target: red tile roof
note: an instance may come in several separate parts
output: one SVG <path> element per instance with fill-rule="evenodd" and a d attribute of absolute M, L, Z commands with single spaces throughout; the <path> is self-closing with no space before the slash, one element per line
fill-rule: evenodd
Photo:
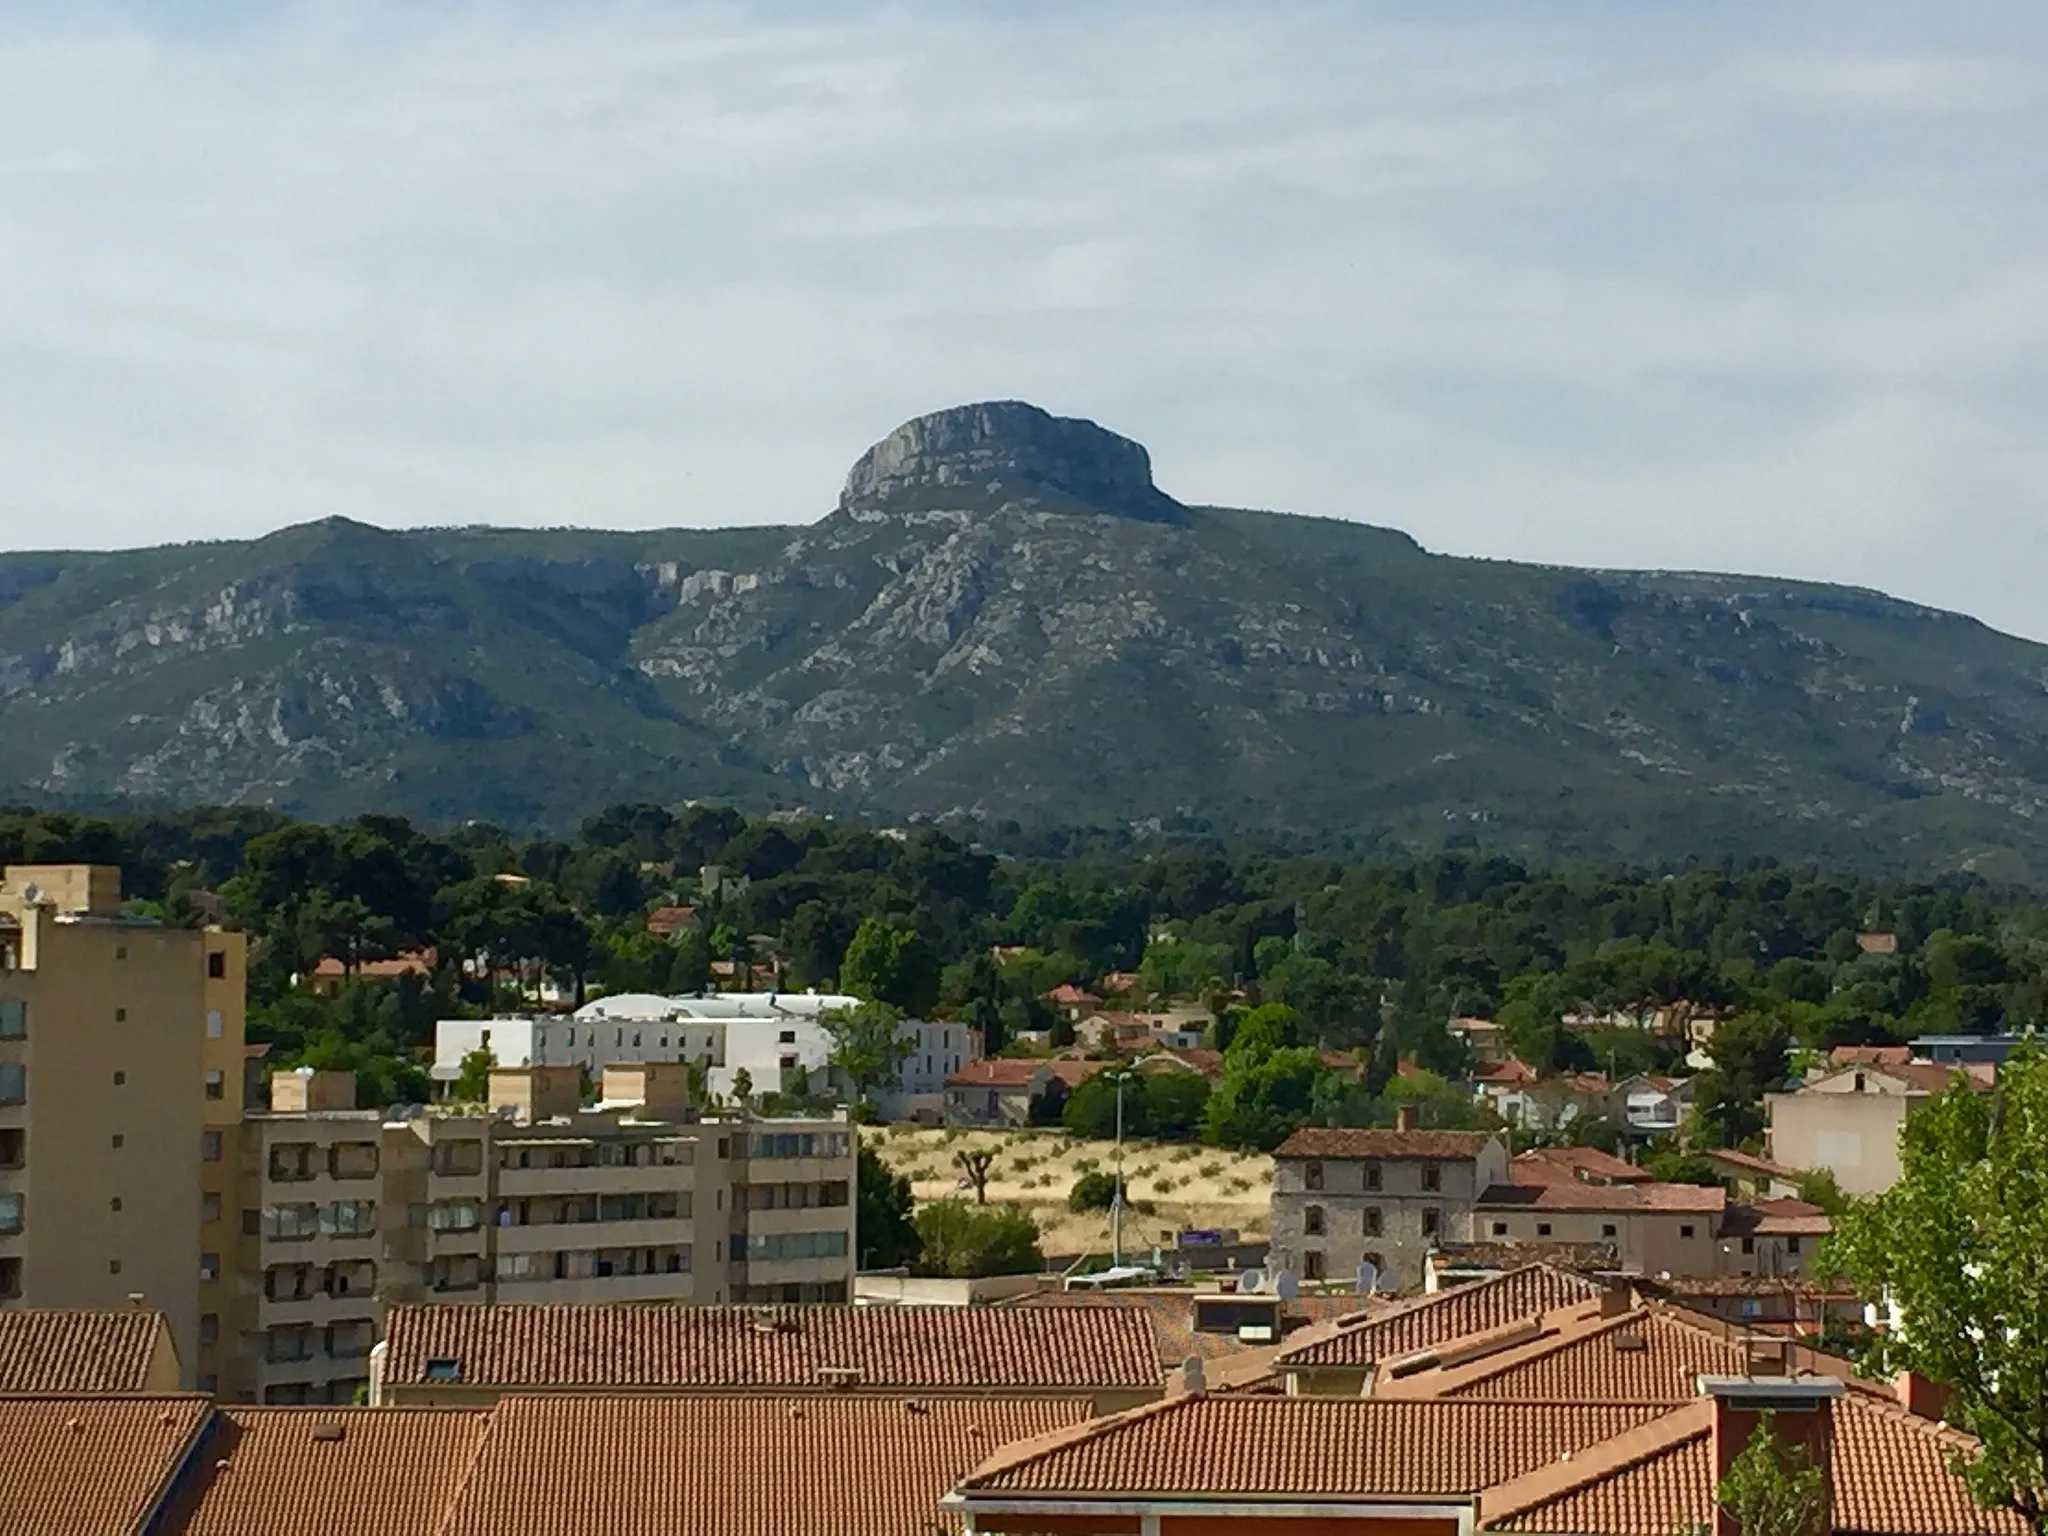
<path fill-rule="evenodd" d="M 133 1536 L 163 1500 L 210 1417 L 212 1402 L 201 1396 L 0 1398 L 0 1532 L 8 1536 Z"/>
<path fill-rule="evenodd" d="M 1660 1410 L 1645 1406 L 1458 1402 L 1383 1402 L 1376 1399 L 1195 1394 L 1176 1397 L 1001 1450 L 960 1484 L 966 1493 L 1021 1495 L 1227 1495 L 1233 1498 L 1456 1498 L 1526 1472 L 1580 1446 L 1612 1436 L 1656 1416 Z"/>
<path fill-rule="evenodd" d="M 1707 1161 L 1737 1170 L 1739 1174 L 1759 1176 L 1790 1182 L 1798 1180 L 1800 1171 L 1768 1159 L 1735 1149 L 1710 1149 L 1703 1154 Z"/>
<path fill-rule="evenodd" d="M 1719 1231 L 1724 1236 L 1827 1236 L 1832 1230 L 1831 1220 L 1823 1208 L 1792 1198 L 1779 1198 L 1731 1205 L 1726 1209 Z"/>
<path fill-rule="evenodd" d="M 443 1530 L 493 1420 L 489 1408 L 222 1407 L 204 1457 L 205 1469 L 191 1495 L 177 1536 L 244 1536 L 257 1531 L 323 1536 L 436 1536 Z"/>
<path fill-rule="evenodd" d="M 1600 1296 L 1600 1283 L 1563 1269 L 1537 1264 L 1435 1293 L 1388 1311 L 1365 1314 L 1359 1321 L 1334 1323 L 1305 1329 L 1289 1341 L 1275 1362 L 1282 1368 L 1362 1368 Z"/>
<path fill-rule="evenodd" d="M 1632 1213 L 1665 1212 L 1719 1215 L 1727 1205 L 1726 1192 L 1719 1187 L 1657 1182 L 1620 1185 L 1594 1185 L 1575 1182 L 1546 1185 L 1495 1185 L 1483 1190 L 1475 1206 L 1482 1209 Z"/>
<path fill-rule="evenodd" d="M 1647 1170 L 1593 1147 L 1532 1148 L 1517 1155 L 1510 1166 L 1510 1181 L 1515 1184 L 1533 1185 L 1582 1182 L 1605 1183 L 1639 1183 L 1652 1181 L 1654 1176 Z"/>
<path fill-rule="evenodd" d="M 489 1435 L 445 1536 L 854 1536 L 919 1536 L 957 1528 L 957 1519 L 940 1516 L 939 1500 L 968 1471 L 1005 1443 L 1044 1436 L 1085 1420 L 1089 1404 L 1076 1400 L 785 1398 L 692 1399 L 670 1398 L 510 1397 L 496 1406 Z"/>
<path fill-rule="evenodd" d="M 1022 1058 L 992 1057 L 971 1062 L 947 1078 L 946 1087 L 1016 1091 L 1030 1088 L 1042 1067 L 1071 1088 L 1101 1071 L 1113 1063 L 1069 1058 Z"/>
<path fill-rule="evenodd" d="M 827 1371 L 852 1370 L 859 1391 L 1017 1393 L 1160 1386 L 1159 1359 L 1150 1323 L 1137 1313 L 1094 1309 L 990 1309 L 697 1306 L 454 1305 L 390 1308 L 383 1379 L 393 1385 L 425 1382 L 429 1360 L 456 1360 L 461 1384 L 507 1390 L 568 1388 L 667 1389 L 678 1391 L 827 1391 Z"/>
<path fill-rule="evenodd" d="M 1476 1067 L 1471 1074 L 1471 1082 L 1492 1086 L 1511 1086 L 1533 1083 L 1538 1080 L 1538 1074 L 1533 1068 L 1513 1057 L 1502 1061 Z"/>
<path fill-rule="evenodd" d="M 0 1394 L 47 1393 L 79 1394 L 144 1392 L 150 1388 L 150 1366 L 165 1338 L 166 1324 L 159 1312 L 135 1309 L 97 1311 L 0 1308 Z"/>
<path fill-rule="evenodd" d="M 1293 1133 L 1273 1154 L 1277 1159 L 1353 1159 L 1441 1161 L 1461 1161 L 1476 1159 L 1495 1138 L 1489 1132 L 1370 1130 L 1303 1128 Z"/>
<path fill-rule="evenodd" d="M 1742 1349 L 1721 1334 L 1648 1309 L 1635 1309 L 1616 1318 L 1600 1318 L 1596 1304 L 1580 1308 L 1580 1316 L 1547 1316 L 1543 1334 L 1469 1361 L 1457 1362 L 1457 1342 L 1442 1347 L 1455 1363 L 1382 1382 L 1375 1395 L 1531 1401 L 1682 1403 L 1695 1399 L 1700 1374 L 1739 1374 L 1747 1368 Z"/>

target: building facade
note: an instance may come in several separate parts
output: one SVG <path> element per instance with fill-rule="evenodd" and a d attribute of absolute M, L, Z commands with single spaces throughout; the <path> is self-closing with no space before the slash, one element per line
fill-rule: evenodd
<path fill-rule="evenodd" d="M 1271 1206 L 1271 1267 L 1292 1270 L 1304 1281 L 1363 1279 L 1367 1264 L 1377 1285 L 1413 1291 L 1423 1287 L 1426 1254 L 1437 1244 L 1473 1241 L 1473 1206 L 1484 1188 L 1508 1181 L 1508 1153 L 1502 1139 L 1485 1133 L 1416 1130 L 1406 1110 L 1397 1130 L 1300 1129 L 1276 1151 Z"/>
<path fill-rule="evenodd" d="M 243 939 L 216 928 L 174 928 L 122 916 L 120 871 L 109 866 L 9 866 L 0 882 L 0 1306 L 107 1308 L 143 1304 L 164 1314 L 189 1384 L 208 1385 L 220 1370 L 221 1259 L 237 1196 L 226 1172 L 239 1113 L 243 1042 Z"/>
<path fill-rule="evenodd" d="M 255 1370 L 254 1396 L 267 1403 L 349 1402 L 368 1387 L 371 1354 L 390 1304 L 831 1302 L 850 1300 L 853 1265 L 854 1132 L 844 1120 L 696 1120 L 689 1106 L 686 1071 L 677 1063 L 608 1068 L 603 1113 L 580 1110 L 579 1068 L 500 1069 L 491 1074 L 491 1107 L 465 1114 L 356 1110 L 349 1074 L 298 1072 L 273 1077 L 271 1111 L 249 1116 L 243 1177 L 256 1202 L 243 1213 L 240 1328 Z"/>

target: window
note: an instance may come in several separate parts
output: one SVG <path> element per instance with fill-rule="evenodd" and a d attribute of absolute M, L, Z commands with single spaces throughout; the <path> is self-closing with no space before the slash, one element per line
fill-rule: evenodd
<path fill-rule="evenodd" d="M 1552 1224 L 1548 1222 L 1539 1222 L 1536 1227 L 1536 1232 L 1538 1237 L 1548 1237 L 1552 1235 Z"/>
<path fill-rule="evenodd" d="M 123 1208 L 122 1199 L 118 1196 L 110 1197 L 109 1204 L 110 1212 L 117 1213 L 121 1212 Z"/>
<path fill-rule="evenodd" d="M 27 1036 L 27 1005 L 25 1001 L 0 1000 L 0 1039 L 21 1039 Z"/>
<path fill-rule="evenodd" d="M 0 1169 L 17 1169 L 23 1166 L 25 1161 L 25 1131 L 18 1128 L 0 1129 Z"/>
<path fill-rule="evenodd" d="M 127 1010 L 123 1007 L 116 1007 L 114 1015 L 116 1022 L 125 1022 L 127 1018 Z"/>
<path fill-rule="evenodd" d="M 1679 1232 L 1681 1239 L 1692 1239 L 1695 1235 L 1695 1226 L 1691 1224 L 1680 1225 Z"/>
<path fill-rule="evenodd" d="M 204 1161 L 217 1162 L 222 1158 L 222 1133 L 218 1131 L 207 1131 L 202 1134 L 202 1157 Z"/>
<path fill-rule="evenodd" d="M 1325 1255 L 1319 1250 L 1306 1250 L 1303 1256 L 1303 1277 L 1309 1280 L 1321 1280 L 1326 1276 Z"/>
<path fill-rule="evenodd" d="M 224 1075 L 220 1069 L 208 1069 L 204 1075 L 204 1094 L 206 1099 L 216 1101 L 224 1099 Z"/>
<path fill-rule="evenodd" d="M 1323 1206 L 1311 1205 L 1304 1210 L 1304 1231 L 1307 1235 L 1320 1236 L 1325 1234 L 1325 1214 Z"/>
<path fill-rule="evenodd" d="M 1755 1251 L 1755 1240 L 1753 1236 L 1746 1236 L 1741 1239 L 1741 1252 L 1746 1255 L 1752 1255 Z"/>
<path fill-rule="evenodd" d="M 119 1275 L 122 1271 L 122 1261 L 117 1258 L 108 1261 L 108 1270 L 111 1275 Z"/>
<path fill-rule="evenodd" d="M 241 1214 L 241 1228 L 243 1235 L 254 1237 L 261 1235 L 261 1212 L 255 1209 L 245 1208 Z"/>
<path fill-rule="evenodd" d="M 0 1297 L 11 1298 L 20 1296 L 22 1288 L 22 1260 L 17 1257 L 0 1257 Z"/>
<path fill-rule="evenodd" d="M 374 1201 L 332 1201 L 319 1207 L 319 1229 L 325 1236 L 356 1237 L 373 1235 L 376 1229 L 376 1205 Z"/>
<path fill-rule="evenodd" d="M 746 1245 L 745 1258 L 751 1262 L 773 1262 L 844 1257 L 847 1252 L 847 1234 L 844 1229 L 780 1234 L 756 1234 L 743 1238 L 735 1233 L 735 1244 L 743 1240 Z"/>
<path fill-rule="evenodd" d="M 202 1313 L 199 1319 L 198 1339 L 201 1346 L 212 1346 L 218 1341 L 219 1323 L 218 1315 L 214 1313 Z"/>
<path fill-rule="evenodd" d="M 206 1017 L 206 1034 L 208 1039 L 218 1039 L 222 1037 L 224 1028 L 222 1011 L 218 1010 L 209 1010 Z"/>
<path fill-rule="evenodd" d="M 1786 1252 L 1791 1255 L 1798 1255 L 1801 1251 L 1801 1238 L 1795 1235 L 1787 1237 Z"/>
<path fill-rule="evenodd" d="M 1319 1161 L 1310 1161 L 1304 1164 L 1303 1176 L 1305 1189 L 1319 1191 L 1324 1188 L 1324 1165 Z"/>
<path fill-rule="evenodd" d="M 263 1209 L 263 1237 L 273 1241 L 293 1241 L 308 1240 L 318 1235 L 320 1228 L 319 1207 L 310 1202 L 271 1204 Z"/>
<path fill-rule="evenodd" d="M 0 1062 L 0 1104 L 17 1104 L 26 1102 L 26 1069 L 23 1064 Z"/>
<path fill-rule="evenodd" d="M 1425 1207 L 1422 1212 L 1422 1231 L 1424 1236 L 1433 1238 L 1439 1234 L 1441 1222 L 1441 1211 L 1434 1207 Z"/>
<path fill-rule="evenodd" d="M 1495 1237 L 1505 1237 L 1508 1232 L 1508 1224 L 1504 1221 L 1495 1220 L 1491 1224 L 1491 1234 Z"/>
<path fill-rule="evenodd" d="M 1368 1190 L 1379 1190 L 1382 1186 L 1382 1174 L 1381 1165 L 1376 1162 L 1369 1162 L 1363 1165 L 1363 1187 Z"/>
<path fill-rule="evenodd" d="M 1615 1238 L 1618 1234 L 1618 1226 L 1613 1223 L 1604 1223 L 1601 1229 L 1602 1237 L 1606 1239 Z"/>
<path fill-rule="evenodd" d="M 426 1216 L 426 1225 L 431 1230 L 447 1232 L 468 1232 L 478 1229 L 482 1223 L 482 1212 L 478 1201 L 467 1199 L 437 1201 L 429 1207 Z"/>
<path fill-rule="evenodd" d="M 112 1073 L 113 1085 L 117 1087 L 124 1086 L 126 1081 L 125 1071 L 117 1070 Z"/>
<path fill-rule="evenodd" d="M 431 1381 L 457 1381 L 461 1379 L 462 1371 L 459 1357 L 429 1357 L 425 1362 L 423 1372 L 425 1379 Z"/>
<path fill-rule="evenodd" d="M 434 1171 L 437 1175 L 467 1177 L 481 1174 L 483 1167 L 483 1142 L 479 1139 L 464 1139 L 439 1143 L 434 1150 Z"/>
<path fill-rule="evenodd" d="M 1421 1170 L 1421 1187 L 1427 1191 L 1438 1191 L 1441 1187 L 1441 1167 L 1434 1163 L 1425 1163 Z"/>
<path fill-rule="evenodd" d="M 119 1133 L 114 1133 L 111 1137 L 111 1147 L 115 1150 L 119 1150 L 123 1148 L 125 1144 L 125 1138 L 123 1134 Z"/>
<path fill-rule="evenodd" d="M 203 1192 L 201 1203 L 201 1215 L 202 1223 L 217 1222 L 222 1216 L 222 1199 L 218 1193 Z"/>
<path fill-rule="evenodd" d="M 1361 1220 L 1361 1231 L 1363 1236 L 1370 1237 L 1381 1236 L 1383 1229 L 1383 1215 L 1380 1207 L 1364 1207 Z"/>
<path fill-rule="evenodd" d="M 22 1232 L 24 1225 L 24 1197 L 17 1193 L 0 1193 L 0 1235 L 10 1235 Z"/>
<path fill-rule="evenodd" d="M 126 946 L 117 946 L 114 953 L 114 958 L 118 961 L 123 961 L 128 957 L 128 952 Z"/>
<path fill-rule="evenodd" d="M 778 1044 L 794 1044 L 796 1040 L 795 1030 L 785 1030 L 778 1033 Z"/>
<path fill-rule="evenodd" d="M 220 951 L 210 951 L 207 957 L 207 973 L 210 979 L 225 979 L 227 974 L 226 955 Z"/>

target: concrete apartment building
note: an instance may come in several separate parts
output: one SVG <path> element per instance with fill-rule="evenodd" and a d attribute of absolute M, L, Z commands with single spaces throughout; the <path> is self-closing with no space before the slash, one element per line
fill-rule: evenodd
<path fill-rule="evenodd" d="M 9 866 L 0 880 L 0 1307 L 118 1308 L 142 1302 L 166 1318 L 188 1383 L 209 1385 L 225 1371 L 221 1332 L 223 1259 L 239 1204 L 231 1173 L 242 1077 L 244 952 L 242 935 L 215 929 L 173 928 L 121 916 L 120 871 L 104 865 Z"/>
<path fill-rule="evenodd" d="M 613 1063 L 689 1062 L 703 1065 L 711 1093 L 731 1097 L 742 1071 L 755 1093 L 785 1090 L 799 1074 L 811 1092 L 841 1086 L 830 1063 L 831 1041 L 820 1019 L 829 1011 L 860 1006 L 860 999 L 837 994 L 766 992 L 669 997 L 631 993 L 596 999 L 568 1015 L 514 1015 L 482 1020 L 438 1021 L 433 1078 L 452 1086 L 467 1055 L 487 1049 L 500 1067 L 576 1065 L 596 1076 Z M 979 1032 L 958 1022 L 909 1019 L 902 1026 L 910 1048 L 895 1086 L 875 1096 L 885 1119 L 941 1119 L 948 1077 L 982 1057 Z"/>
<path fill-rule="evenodd" d="M 1485 1133 L 1417 1130 L 1406 1109 L 1394 1130 L 1299 1129 L 1276 1151 L 1271 1207 L 1271 1268 L 1292 1270 L 1303 1280 L 1348 1280 L 1370 1263 L 1380 1284 L 1413 1291 L 1423 1286 L 1425 1257 L 1435 1243 L 1473 1241 L 1473 1208 L 1483 1189 L 1508 1182 L 1508 1153 L 1502 1139 Z"/>
<path fill-rule="evenodd" d="M 1962 1065 L 1909 1061 L 1855 1062 L 1810 1079 L 1796 1091 L 1766 1095 L 1768 1151 L 1771 1161 L 1796 1170 L 1828 1169 L 1844 1192 L 1853 1196 L 1876 1195 L 1890 1188 L 1901 1174 L 1897 1137 L 1906 1117 L 1923 1102 L 1948 1090 L 1959 1076 L 1983 1092 L 1993 1086 L 1995 1068 L 1987 1063 Z"/>
<path fill-rule="evenodd" d="M 602 1110 L 582 1110 L 578 1067 L 533 1067 L 492 1072 L 490 1111 L 452 1115 L 355 1109 L 353 1077 L 344 1073 L 281 1073 L 272 1078 L 272 1109 L 248 1117 L 242 1179 L 255 1198 L 243 1214 L 236 1324 L 254 1361 L 254 1396 L 265 1403 L 348 1402 L 369 1386 L 371 1349 L 382 1336 L 387 1307 L 414 1303 L 811 1302 L 848 1300 L 853 1266 L 853 1135 L 845 1120 L 694 1120 L 683 1066 L 671 1062 L 607 1068 Z"/>

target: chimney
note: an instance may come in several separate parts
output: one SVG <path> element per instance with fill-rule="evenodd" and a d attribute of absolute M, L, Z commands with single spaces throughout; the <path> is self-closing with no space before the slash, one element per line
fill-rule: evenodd
<path fill-rule="evenodd" d="M 1717 1486 L 1768 1415 L 1772 1433 L 1789 1454 L 1820 1470 L 1832 1502 L 1832 1403 L 1845 1391 L 1841 1381 L 1828 1376 L 1774 1377 L 1699 1376 L 1698 1389 L 1713 1401 L 1712 1446 L 1715 1482 Z M 1739 1527 L 1729 1511 L 1716 1507 L 1713 1536 L 1740 1536 Z M 1824 1508 L 1813 1536 L 1827 1536 L 1831 1514 Z"/>
<path fill-rule="evenodd" d="M 356 1080 L 353 1072 L 329 1070 L 317 1071 L 307 1066 L 293 1070 L 273 1073 L 270 1078 L 270 1112 L 283 1114 L 349 1111 L 356 1109 Z"/>
<path fill-rule="evenodd" d="M 1627 1277 L 1616 1273 L 1607 1273 L 1597 1276 L 1601 1285 L 1598 1315 L 1604 1319 L 1619 1318 L 1633 1310 L 1635 1302 L 1633 1289 Z"/>
<path fill-rule="evenodd" d="M 1941 1421 L 1952 1394 L 1948 1387 L 1920 1374 L 1902 1370 L 1894 1377 L 1892 1385 L 1899 1403 L 1915 1416 L 1935 1422 Z"/>
<path fill-rule="evenodd" d="M 1185 1358 L 1182 1369 L 1183 1377 L 1182 1385 L 1184 1391 L 1191 1394 L 1199 1394 L 1205 1390 L 1205 1375 L 1203 1362 L 1200 1357 L 1191 1355 Z"/>
<path fill-rule="evenodd" d="M 604 1069 L 600 1097 L 608 1105 L 633 1105 L 642 1119 L 681 1121 L 688 1117 L 691 1102 L 688 1065 L 682 1062 L 611 1064 Z"/>
<path fill-rule="evenodd" d="M 573 1115 L 581 1106 L 581 1068 L 571 1065 L 493 1068 L 488 1075 L 488 1108 L 494 1111 L 510 1109 L 520 1121 L 532 1123 L 563 1115 Z"/>
<path fill-rule="evenodd" d="M 1416 1107 L 1410 1103 L 1397 1107 L 1396 1130 L 1402 1133 L 1410 1133 L 1416 1129 Z"/>

